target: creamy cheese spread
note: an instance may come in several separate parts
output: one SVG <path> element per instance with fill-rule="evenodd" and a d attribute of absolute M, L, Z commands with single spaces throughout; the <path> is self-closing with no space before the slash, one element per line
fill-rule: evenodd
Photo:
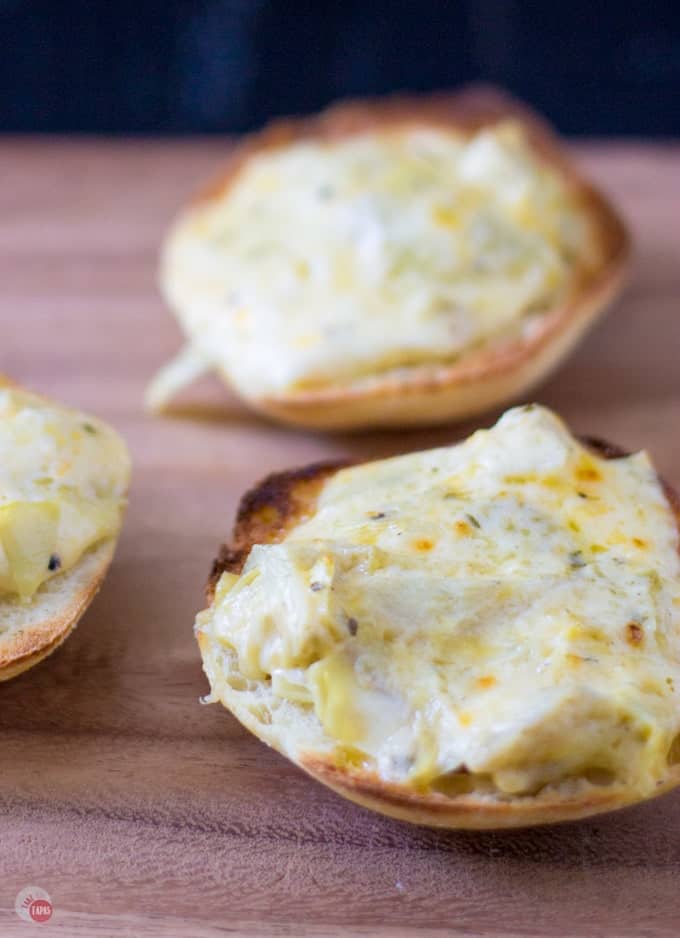
<path fill-rule="evenodd" d="M 663 774 L 680 722 L 680 564 L 677 525 L 656 473 L 645 452 L 614 460 L 600 458 L 577 441 L 553 413 L 536 405 L 510 410 L 491 430 L 478 432 L 461 444 L 342 469 L 324 485 L 314 513 L 278 543 L 253 547 L 241 576 L 223 574 L 213 606 L 199 626 L 212 642 L 236 656 L 238 671 L 247 680 L 267 683 L 274 700 L 290 701 L 314 715 L 335 753 L 352 752 L 386 778 L 417 786 L 445 786 L 447 775 L 463 770 L 506 794 L 525 794 L 572 777 L 620 781 L 648 793 Z"/>
<path fill-rule="evenodd" d="M 129 478 L 129 459 L 125 445 L 118 435 L 103 422 L 13 387 L 0 388 L 0 593 L 29 599 L 46 579 L 75 565 L 89 547 L 118 532 Z"/>
<path fill-rule="evenodd" d="M 467 137 L 445 128 L 411 127 L 371 132 L 332 142 L 306 140 L 251 156 L 223 192 L 185 214 L 169 239 L 163 265 L 163 286 L 189 337 L 189 351 L 159 376 L 150 393 L 151 404 L 158 405 L 201 370 L 216 368 L 243 396 L 260 397 L 355 381 L 423 363 L 449 362 L 503 335 L 523 335 L 544 313 L 569 297 L 583 271 L 598 262 L 600 252 L 578 196 L 562 177 L 533 154 L 518 124 L 505 122 Z"/>

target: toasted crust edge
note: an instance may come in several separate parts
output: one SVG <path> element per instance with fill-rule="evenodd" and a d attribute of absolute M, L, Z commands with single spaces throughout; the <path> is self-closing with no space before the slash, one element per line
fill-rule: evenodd
<path fill-rule="evenodd" d="M 117 538 L 107 538 L 88 552 L 72 569 L 64 572 L 61 577 L 77 576 L 84 566 L 91 564 L 93 568 L 86 582 L 82 585 L 66 600 L 57 614 L 31 625 L 17 633 L 10 641 L 0 641 L 0 682 L 13 678 L 36 665 L 59 647 L 74 629 L 100 589 L 115 552 Z M 39 603 L 41 598 L 40 589 L 32 601 Z M 4 604 L 0 600 L 0 621 L 2 617 Z"/>
<path fill-rule="evenodd" d="M 341 468 L 350 465 L 350 460 L 320 461 L 297 469 L 270 474 L 248 491 L 240 500 L 231 543 L 221 545 L 218 556 L 213 563 L 206 587 L 207 602 L 212 603 L 217 584 L 223 572 L 240 573 L 251 549 L 257 543 L 279 543 L 291 529 L 313 513 L 318 496 L 326 480 Z"/>
<path fill-rule="evenodd" d="M 302 758 L 299 764 L 308 774 L 355 803 L 397 819 L 428 826 L 458 829 L 490 829 L 513 828 L 566 822 L 621 808 L 661 794 L 680 784 L 680 770 L 676 767 L 651 795 L 643 799 L 621 787 L 598 788 L 589 784 L 582 794 L 564 795 L 557 793 L 503 799 L 472 794 L 450 797 L 437 793 L 420 794 L 386 783 L 380 779 L 366 774 L 359 776 L 343 772 L 327 760 L 310 756 Z"/>
<path fill-rule="evenodd" d="M 470 133 L 504 118 L 515 118 L 524 125 L 530 144 L 539 157 L 560 172 L 579 197 L 599 241 L 603 260 L 598 270 L 585 279 L 568 302 L 544 314 L 532 334 L 494 342 L 475 352 L 470 352 L 450 364 L 423 364 L 344 384 L 249 398 L 249 404 L 257 411 L 281 422 L 312 428 L 332 430 L 378 426 L 433 424 L 473 416 L 519 396 L 540 381 L 573 347 L 624 286 L 631 247 L 627 228 L 609 201 L 583 177 L 567 157 L 549 124 L 524 104 L 496 88 L 472 85 L 457 92 L 346 101 L 332 106 L 316 115 L 275 121 L 237 145 L 217 179 L 210 183 L 178 218 L 176 229 L 198 208 L 222 196 L 246 162 L 256 154 L 302 140 L 338 140 L 350 135 L 391 126 L 412 124 L 451 127 Z M 171 307 L 168 273 L 162 273 L 161 284 Z"/>
<path fill-rule="evenodd" d="M 670 767 L 667 777 L 659 782 L 656 790 L 645 799 L 623 787 L 598 787 L 590 784 L 582 793 L 571 795 L 549 790 L 534 797 L 502 798 L 474 793 L 450 796 L 435 792 L 422 793 L 381 779 L 376 773 L 338 767 L 331 758 L 309 751 L 292 760 L 310 775 L 339 794 L 360 805 L 391 817 L 417 824 L 458 829 L 487 829 L 529 826 L 574 820 L 626 806 L 662 794 L 680 784 L 680 765 Z M 206 588 L 207 602 L 212 604 L 217 583 L 223 572 L 240 573 L 250 550 L 256 543 L 278 543 L 298 524 L 312 514 L 324 483 L 339 470 L 351 462 L 320 462 L 295 470 L 271 474 L 246 493 L 240 504 L 231 545 L 223 545 L 213 565 Z M 580 437 L 582 443 L 597 455 L 606 459 L 626 458 L 629 452 L 601 438 Z M 662 487 L 680 534 L 680 495 L 659 475 Z M 240 722 L 261 739 L 256 723 L 235 713 Z M 275 511 L 269 526 L 261 510 L 271 506 Z"/>

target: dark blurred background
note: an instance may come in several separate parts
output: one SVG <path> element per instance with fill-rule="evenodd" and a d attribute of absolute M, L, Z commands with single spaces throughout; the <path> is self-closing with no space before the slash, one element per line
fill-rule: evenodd
<path fill-rule="evenodd" d="M 0 0 L 0 132 L 176 133 L 238 131 L 255 127 L 273 115 L 312 111 L 339 97 L 392 91 L 444 88 L 475 79 L 500 83 L 531 102 L 567 133 L 671 136 L 680 134 L 680 1 L 598 0 L 529 3 L 522 0 L 335 0 Z"/>

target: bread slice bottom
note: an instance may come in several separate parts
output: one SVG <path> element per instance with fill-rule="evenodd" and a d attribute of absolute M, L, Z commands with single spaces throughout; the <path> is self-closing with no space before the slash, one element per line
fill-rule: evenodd
<path fill-rule="evenodd" d="M 0 598 L 0 681 L 7 680 L 32 667 L 53 652 L 71 632 L 98 591 L 114 554 L 116 538 L 107 538 L 86 552 L 74 567 L 50 579 L 43 584 L 29 603 L 13 598 Z"/>

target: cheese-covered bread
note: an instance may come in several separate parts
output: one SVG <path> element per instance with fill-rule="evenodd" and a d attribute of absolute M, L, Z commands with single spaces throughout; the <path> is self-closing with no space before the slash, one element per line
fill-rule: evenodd
<path fill-rule="evenodd" d="M 552 326 L 557 309 L 570 332 L 590 318 L 576 315 L 576 305 L 598 284 L 608 283 L 622 258 L 624 240 L 597 196 L 538 148 L 528 126 L 517 116 L 500 112 L 467 122 L 453 105 L 450 111 L 404 102 L 401 107 L 373 104 L 374 120 L 347 124 L 350 107 L 336 109 L 323 119 L 256 138 L 221 186 L 182 214 L 166 243 L 162 268 L 162 286 L 188 337 L 188 348 L 151 387 L 150 401 L 160 407 L 174 390 L 202 370 L 217 369 L 244 399 L 272 414 L 327 426 L 440 419 L 488 407 L 495 392 L 488 381 L 472 403 L 468 388 L 450 397 L 451 368 L 483 362 L 484 356 L 521 349 L 523 360 Z M 437 397 L 428 409 L 422 399 L 414 412 L 412 394 Z M 435 392 L 440 384 L 450 392 L 443 403 Z M 565 337 L 561 325 L 548 344 Z M 317 421 L 311 411 L 324 402 Z M 399 384 L 407 391 L 394 399 Z"/>
<path fill-rule="evenodd" d="M 129 476 L 129 457 L 124 443 L 111 427 L 95 418 L 64 407 L 8 383 L 0 382 L 0 680 L 11 677 L 37 662 L 56 647 L 70 631 L 96 591 L 109 564 L 121 524 Z"/>
<path fill-rule="evenodd" d="M 575 439 L 557 416 L 539 406 L 511 409 L 491 430 L 477 432 L 462 444 L 335 470 L 327 467 L 268 481 L 245 500 L 232 546 L 223 551 L 211 581 L 211 607 L 198 616 L 197 633 L 213 700 L 220 700 L 252 731 L 338 791 L 383 812 L 419 822 L 464 827 L 509 826 L 578 817 L 649 797 L 678 782 L 680 715 L 680 555 L 678 551 L 678 508 L 644 452 L 629 456 Z"/>

